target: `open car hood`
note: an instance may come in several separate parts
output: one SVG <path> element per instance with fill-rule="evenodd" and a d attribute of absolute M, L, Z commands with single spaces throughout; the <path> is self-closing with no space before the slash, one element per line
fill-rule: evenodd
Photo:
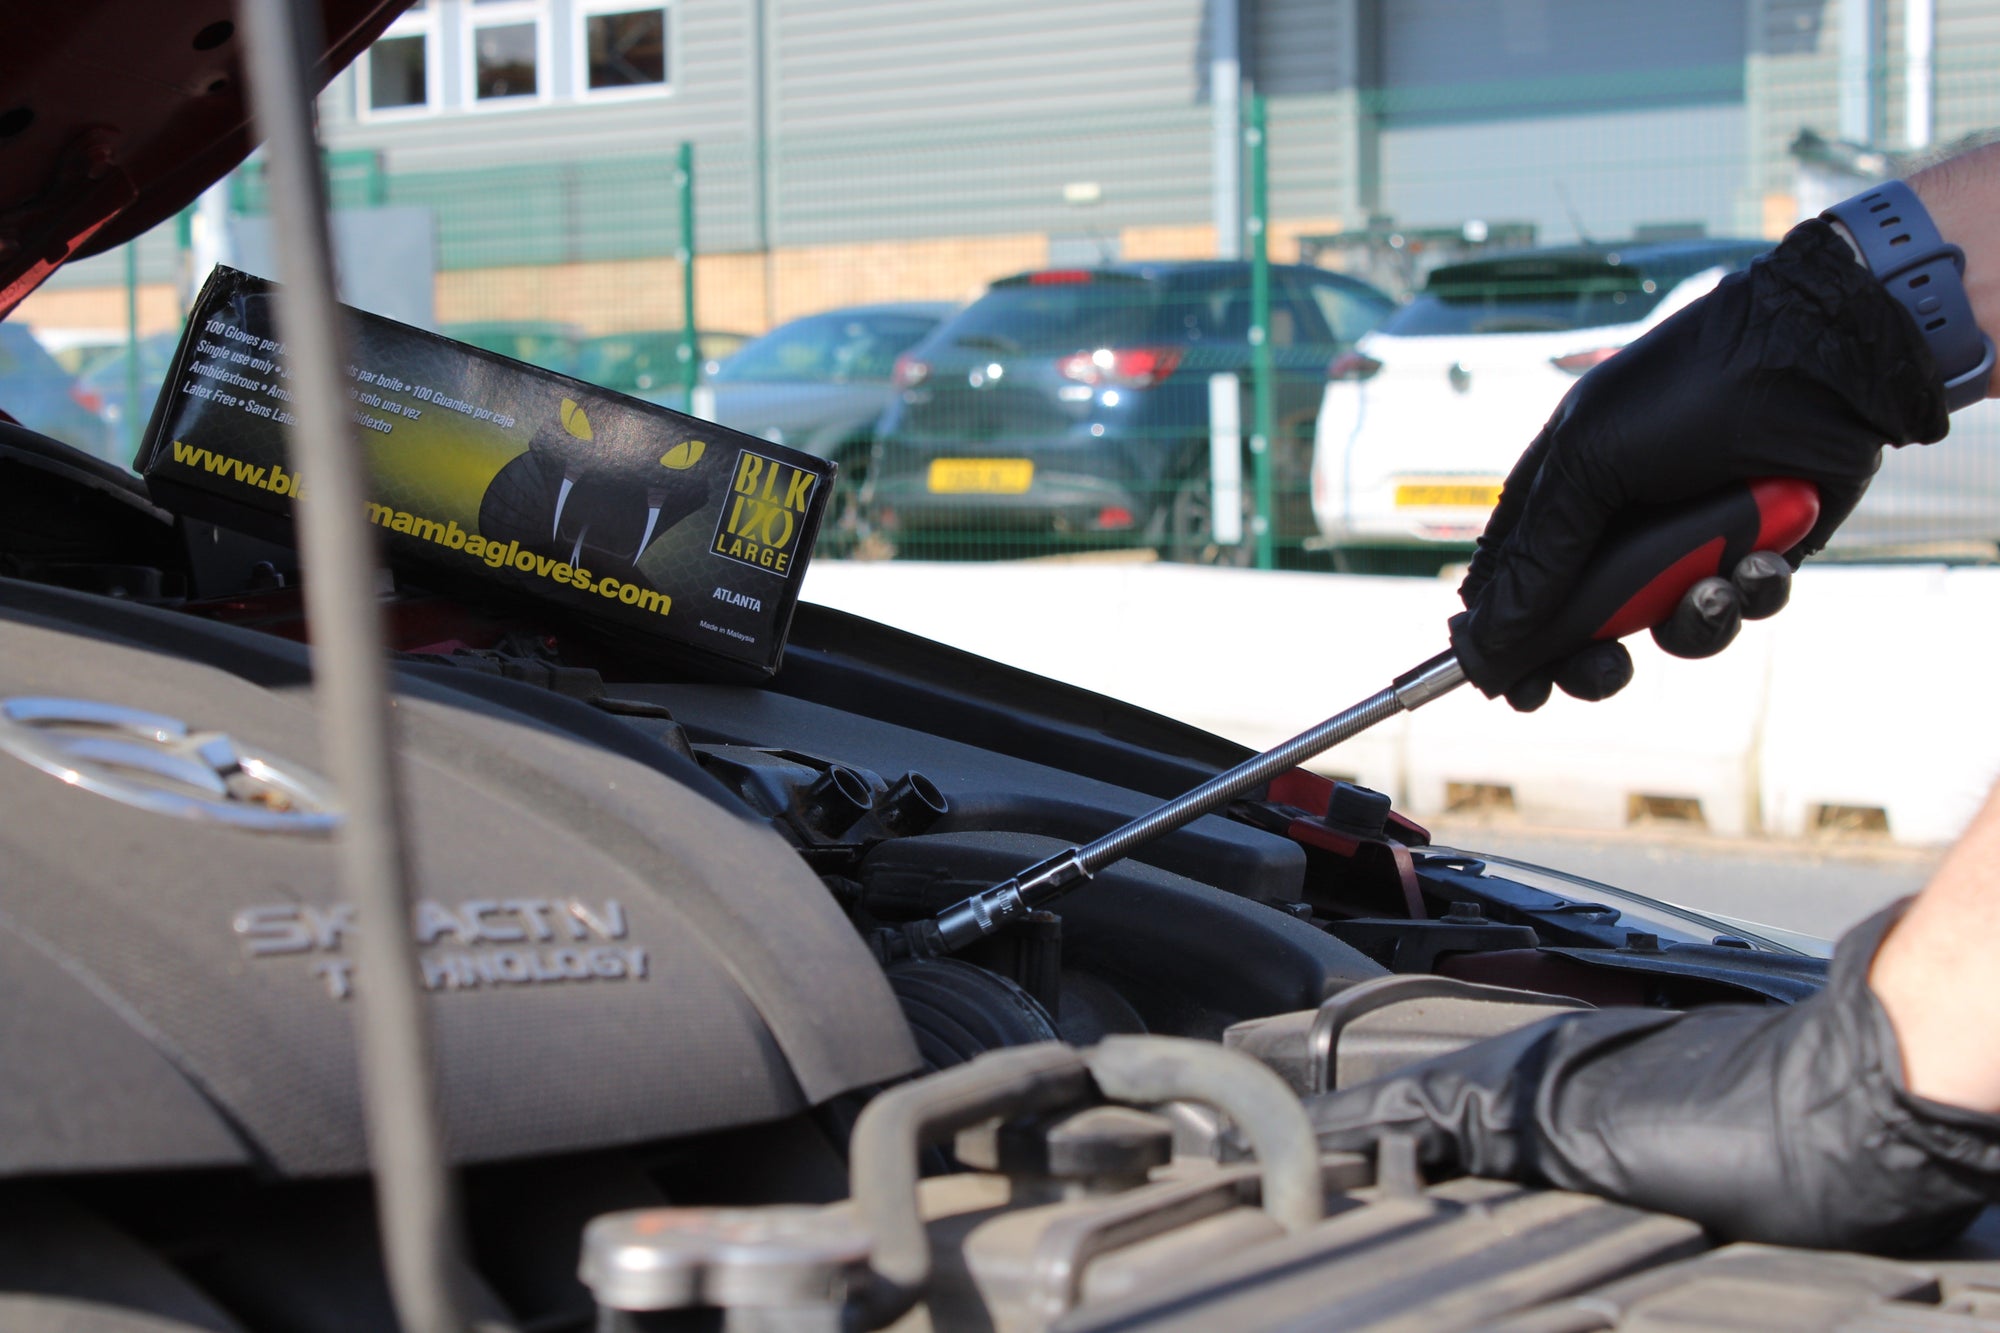
<path fill-rule="evenodd" d="M 124 243 L 174 214 L 245 158 L 255 145 L 234 6 L 227 0 L 75 0 L 63 5 L 19 4 L 0 12 L 0 200 L 0 317 L 12 310 L 61 263 Z M 320 87 L 356 56 L 404 9 L 409 0 L 322 0 L 316 79 Z"/>
<path fill-rule="evenodd" d="M 1824 961 L 1580 879 L 1443 848 L 1387 809 L 1376 826 L 1327 821 L 1342 792 L 1302 772 L 1140 847 L 1077 893 L 957 957 L 908 957 L 909 928 L 1245 759 L 1242 747 L 1124 704 L 825 608 L 801 606 L 782 674 L 757 684 L 721 683 L 520 607 L 495 587 L 436 590 L 400 577 L 384 595 L 418 899 L 410 923 L 436 1046 L 441 1139 L 464 1194 L 467 1262 L 450 1271 L 486 1322 L 525 1329 L 680 1325 L 679 1305 L 728 1298 L 804 1327 L 882 1255 L 879 1286 L 938 1329 L 1589 1328 L 1720 1326 L 1987 1329 L 2000 1264 L 1929 1255 L 1919 1265 L 1753 1246 L 1716 1250 L 1697 1224 L 1573 1193 L 1425 1174 L 1413 1137 L 1384 1134 L 1372 1157 L 1322 1153 L 1287 1090 L 1311 1097 L 1579 1006 L 1784 1005 L 1818 989 Z M 202 521 L 121 469 L 0 420 L 0 1328 L 311 1331 L 393 1327 L 350 1018 L 372 983 L 350 963 L 351 907 L 311 798 L 324 771 L 294 553 Z M 0 311 L 67 259 L 125 241 L 181 207 L 250 150 L 233 13 L 223 1 L 76 3 L 66 12 L 0 15 L 0 154 Z M 320 82 L 378 35 L 402 3 L 327 0 Z M 900 1311 L 874 1294 L 825 1326 L 879 1327 Z"/>

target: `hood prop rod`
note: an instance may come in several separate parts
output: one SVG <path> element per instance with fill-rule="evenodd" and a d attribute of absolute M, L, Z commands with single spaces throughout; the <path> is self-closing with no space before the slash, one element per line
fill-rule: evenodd
<path fill-rule="evenodd" d="M 289 463 L 296 475 L 312 481 L 296 502 L 319 729 L 344 818 L 337 835 L 343 893 L 358 911 L 359 981 L 355 1003 L 363 1104 L 383 1251 L 393 1304 L 404 1333 L 465 1333 L 471 1326 L 458 1297 L 465 1264 L 456 1197 L 445 1153 L 431 1043 L 411 925 L 411 863 L 395 738 L 384 633 L 375 588 L 374 539 L 365 521 L 366 473 L 340 377 L 346 360 L 344 315 L 336 300 L 319 154 L 311 119 L 314 83 L 305 42 L 324 31 L 314 0 L 238 0 L 256 127 L 262 136 L 279 260 L 278 332 L 287 349 L 297 421 L 288 434 Z"/>

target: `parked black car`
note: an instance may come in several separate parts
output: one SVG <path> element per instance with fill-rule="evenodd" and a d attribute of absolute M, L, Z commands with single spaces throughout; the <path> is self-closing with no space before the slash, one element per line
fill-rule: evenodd
<path fill-rule="evenodd" d="M 1243 434 L 1251 432 L 1251 267 L 1247 262 L 1204 261 L 1040 270 L 1003 279 L 898 362 L 897 394 L 879 426 L 867 500 L 872 523 L 902 541 L 925 536 L 961 549 L 1024 554 L 1054 538 L 1137 542 L 1176 560 L 1246 561 L 1252 542 L 1218 543 L 1211 518 L 1209 380 L 1221 372 L 1239 376 Z M 1327 364 L 1394 308 L 1390 298 L 1362 282 L 1307 266 L 1273 265 L 1269 329 L 1275 371 L 1274 520 L 1280 542 L 1295 542 L 1312 530 L 1307 487 L 1313 427 Z M 1251 470 L 1245 461 L 1243 495 L 1249 505 Z"/>

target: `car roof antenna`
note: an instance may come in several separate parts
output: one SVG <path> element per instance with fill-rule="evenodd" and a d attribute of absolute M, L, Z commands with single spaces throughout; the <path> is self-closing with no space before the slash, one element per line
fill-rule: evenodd
<path fill-rule="evenodd" d="M 1564 182 L 1559 178 L 1554 181 L 1554 189 L 1565 210 L 1569 220 L 1581 243 L 1587 246 L 1596 244 L 1584 225 L 1581 215 L 1574 204 Z"/>
<path fill-rule="evenodd" d="M 457 1202 L 446 1158 L 428 1021 L 411 926 L 411 861 L 394 737 L 385 637 L 374 584 L 374 542 L 365 517 L 366 469 L 341 386 L 346 321 L 336 300 L 324 194 L 311 116 L 315 83 L 303 38 L 324 32 L 315 0 L 238 0 L 256 129 L 265 142 L 265 166 L 279 259 L 278 334 L 288 350 L 296 419 L 288 433 L 288 462 L 295 475 L 313 480 L 296 501 L 316 707 L 323 748 L 344 816 L 337 838 L 342 893 L 357 910 L 359 979 L 355 1009 L 362 1098 L 383 1253 L 393 1305 L 404 1333 L 470 1333 L 460 1291 L 466 1269 Z"/>

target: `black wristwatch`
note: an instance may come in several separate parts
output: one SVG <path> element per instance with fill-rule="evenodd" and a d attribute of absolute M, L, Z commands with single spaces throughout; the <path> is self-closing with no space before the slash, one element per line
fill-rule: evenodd
<path fill-rule="evenodd" d="M 1995 364 L 1995 346 L 1976 323 L 1962 278 L 1966 261 L 1962 249 L 1944 241 L 1918 196 L 1904 181 L 1888 181 L 1826 210 L 1821 217 L 1842 223 L 1858 245 L 1866 265 L 1894 298 L 1910 312 L 1931 349 L 1943 375 L 1947 411 L 1956 411 L 1986 397 Z"/>

